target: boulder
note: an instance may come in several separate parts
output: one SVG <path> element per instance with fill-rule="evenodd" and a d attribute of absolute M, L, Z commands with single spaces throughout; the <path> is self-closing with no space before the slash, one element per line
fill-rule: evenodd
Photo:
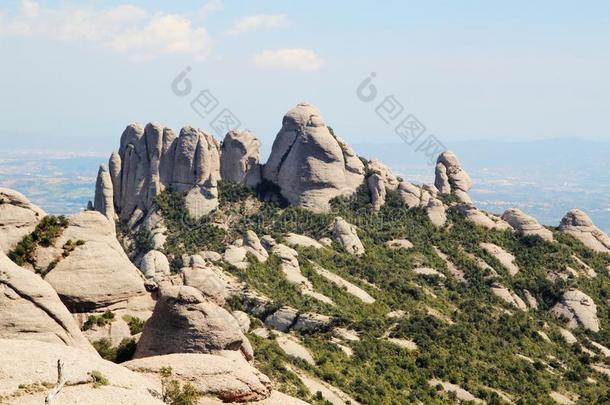
<path fill-rule="evenodd" d="M 248 266 L 247 259 L 246 254 L 247 256 L 248 251 L 245 247 L 241 246 L 229 245 L 223 255 L 223 260 L 228 263 L 240 269 L 246 269 Z"/>
<path fill-rule="evenodd" d="M 191 383 L 199 394 L 203 396 L 213 396 L 225 402 L 235 402 L 258 401 L 268 398 L 271 394 L 272 384 L 268 377 L 244 360 L 233 360 L 216 355 L 193 353 L 177 353 L 166 355 L 142 358 L 122 363 L 127 368 L 154 378 L 159 384 L 161 380 L 161 369 L 165 367 L 171 367 L 172 373 L 172 378 L 182 383 Z"/>
<path fill-rule="evenodd" d="M 114 190 L 111 176 L 107 165 L 101 165 L 98 172 L 96 183 L 94 204 L 92 208 L 108 218 L 109 221 L 114 222 L 115 220 L 114 197 Z"/>
<path fill-rule="evenodd" d="M 253 352 L 250 343 L 240 330 L 240 326 L 230 313 L 216 304 L 206 299 L 200 291 L 191 286 L 163 286 L 160 290 L 159 297 L 151 318 L 147 322 L 137 347 L 134 358 L 140 358 L 175 353 L 211 353 L 226 350 L 240 351 L 249 361 L 253 358 Z"/>
<path fill-rule="evenodd" d="M 501 218 L 508 223 L 511 227 L 527 236 L 533 235 L 538 236 L 544 240 L 550 242 L 554 240 L 552 232 L 544 227 L 534 218 L 528 215 L 516 208 L 511 208 L 504 212 Z"/>
<path fill-rule="evenodd" d="M 427 206 L 431 198 L 433 198 L 429 191 L 423 188 L 418 187 L 410 183 L 404 182 L 399 183 L 399 191 L 402 199 L 404 203 L 408 208 L 423 207 Z"/>
<path fill-rule="evenodd" d="M 395 240 L 386 241 L 384 245 L 390 249 L 394 250 L 405 249 L 410 249 L 414 246 L 409 240 L 405 239 L 393 239 Z"/>
<path fill-rule="evenodd" d="M 255 256 L 258 261 L 264 263 L 268 258 L 268 254 L 266 250 L 262 245 L 261 242 L 255 232 L 248 230 L 245 235 L 243 239 L 243 247 L 250 253 Z"/>
<path fill-rule="evenodd" d="M 511 229 L 511 226 L 501 218 L 497 216 L 480 210 L 475 207 L 474 204 L 459 204 L 457 207 L 457 211 L 466 217 L 470 221 L 476 225 L 481 226 L 488 229 L 495 229 L 500 230 Z"/>
<path fill-rule="evenodd" d="M 280 267 L 287 281 L 300 287 L 306 288 L 307 290 L 311 290 L 312 288 L 311 282 L 305 277 L 303 275 L 300 270 L 300 266 L 297 258 L 298 254 L 295 250 L 283 244 L 277 244 L 271 249 L 271 253 L 278 257 L 280 260 Z"/>
<path fill-rule="evenodd" d="M 358 236 L 357 231 L 355 226 L 349 223 L 340 217 L 336 217 L 332 229 L 333 236 L 338 243 L 349 253 L 353 255 L 361 255 L 365 253 L 364 247 Z"/>
<path fill-rule="evenodd" d="M 0 376 L 0 398 L 10 398 L 10 404 L 43 404 L 50 389 L 57 381 L 57 363 L 59 358 L 63 363 L 63 373 L 67 383 L 53 403 L 69 405 L 147 404 L 154 405 L 164 405 L 160 398 L 161 389 L 160 385 L 122 366 L 100 358 L 96 353 L 89 351 L 54 343 L 8 339 L 1 339 L 0 344 Z M 95 370 L 108 379 L 108 385 L 95 385 L 91 373 Z"/>
<path fill-rule="evenodd" d="M 527 311 L 528 308 L 524 301 L 517 295 L 513 292 L 509 290 L 505 287 L 495 282 L 491 287 L 492 293 L 501 299 L 505 302 L 516 307 L 517 308 L 522 311 Z"/>
<path fill-rule="evenodd" d="M 441 227 L 444 226 L 447 220 L 446 209 L 445 205 L 443 204 L 441 200 L 434 198 L 430 198 L 426 208 L 427 215 L 432 224 L 437 227 Z"/>
<path fill-rule="evenodd" d="M 296 331 L 305 332 L 319 331 L 324 329 L 328 327 L 331 323 L 331 317 L 325 315 L 314 313 L 303 313 L 298 316 L 296 321 L 292 327 Z"/>
<path fill-rule="evenodd" d="M 226 281 L 221 278 L 214 269 L 213 266 L 197 264 L 191 263 L 191 266 L 181 269 L 184 285 L 193 287 L 198 290 L 207 298 L 218 305 L 222 306 L 229 295 L 228 285 Z"/>
<path fill-rule="evenodd" d="M 286 233 L 283 237 L 285 243 L 290 246 L 297 247 L 301 247 L 305 248 L 310 247 L 317 249 L 325 247 L 319 242 L 314 239 L 307 236 L 293 233 Z"/>
<path fill-rule="evenodd" d="M 516 263 L 516 259 L 513 255 L 502 248 L 494 244 L 490 243 L 481 242 L 480 247 L 482 248 L 489 254 L 498 260 L 508 271 L 511 276 L 515 275 L 519 272 L 519 268 Z"/>
<path fill-rule="evenodd" d="M 144 281 L 140 271 L 132 264 L 115 237 L 114 224 L 101 214 L 94 211 L 86 211 L 69 217 L 68 226 L 51 247 L 38 247 L 35 252 L 36 266 L 48 269 L 50 263 L 57 262 L 44 277 L 47 282 L 53 286 L 64 303 L 73 312 L 86 312 L 126 301 L 130 298 L 145 294 Z M 85 243 L 76 247 L 67 257 L 63 257 L 63 247 L 68 241 Z"/>
<path fill-rule="evenodd" d="M 472 181 L 468 174 L 462 168 L 455 154 L 450 151 L 445 151 L 439 155 L 435 170 L 435 186 L 441 194 L 454 194 L 461 202 L 468 203 L 472 203 L 468 193 L 472 186 Z"/>
<path fill-rule="evenodd" d="M 232 130 L 226 134 L 221 147 L 220 167 L 221 179 L 230 181 L 253 188 L 260 183 L 261 179 L 260 148 L 260 142 L 249 130 Z"/>
<path fill-rule="evenodd" d="M 605 253 L 610 253 L 610 237 L 605 233 L 595 226 L 587 214 L 578 209 L 571 209 L 563 218 L 559 226 L 559 230 L 574 237 L 583 243 L 587 247 L 595 251 Z"/>
<path fill-rule="evenodd" d="M 597 308 L 595 302 L 587 295 L 576 289 L 572 288 L 565 292 L 560 301 L 551 309 L 551 313 L 556 316 L 567 319 L 568 323 L 567 326 L 572 329 L 580 326 L 597 333 L 600 329 L 600 324 L 597 315 Z"/>
<path fill-rule="evenodd" d="M 40 220 L 47 215 L 44 211 L 29 201 L 25 196 L 18 192 L 5 188 L 0 188 L 0 250 L 7 254 L 27 235 L 33 232 Z"/>
<path fill-rule="evenodd" d="M 168 259 L 162 252 L 156 250 L 152 250 L 145 254 L 140 263 L 140 270 L 147 279 L 152 279 L 158 283 L 170 275 L 170 265 Z"/>
<path fill-rule="evenodd" d="M 82 333 L 72 316 L 63 304 L 52 286 L 32 272 L 19 267 L 10 260 L 4 253 L 0 251 L 0 338 L 7 339 L 33 340 L 69 346 L 91 352 L 95 351 Z M 1 357 L 4 363 L 8 361 L 5 357 Z M 29 347 L 30 343 L 21 343 Z"/>
<path fill-rule="evenodd" d="M 244 333 L 248 333 L 249 332 L 251 323 L 250 318 L 248 314 L 242 311 L 238 311 L 236 310 L 231 313 L 238 323 L 242 332 Z"/>
<path fill-rule="evenodd" d="M 267 317 L 264 322 L 267 327 L 284 332 L 286 332 L 293 326 L 296 321 L 298 315 L 298 311 L 296 309 L 288 307 L 283 307 L 278 310 L 272 314 Z"/>
<path fill-rule="evenodd" d="M 284 116 L 281 129 L 274 141 L 271 154 L 263 170 L 264 178 L 278 186 L 283 197 L 290 203 L 315 212 L 328 212 L 330 208 L 329 201 L 334 197 L 354 194 L 364 180 L 364 165 L 347 144 L 330 132 L 317 108 L 307 103 L 300 103 Z"/>

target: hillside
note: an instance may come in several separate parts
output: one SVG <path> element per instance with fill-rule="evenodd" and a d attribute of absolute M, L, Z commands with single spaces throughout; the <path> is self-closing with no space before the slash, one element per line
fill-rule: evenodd
<path fill-rule="evenodd" d="M 8 364 L 0 364 L 0 389 L 0 402 L 29 403 L 41 399 L 55 379 L 54 361 L 64 357 L 72 380 L 58 398 L 59 403 L 77 403 L 80 395 L 87 395 L 90 403 L 135 403 L 199 403 L 242 402 L 262 404 L 443 404 L 447 403 L 582 404 L 610 404 L 610 239 L 579 209 L 569 211 L 558 226 L 545 226 L 516 208 L 497 216 L 478 209 L 470 197 L 472 181 L 453 152 L 440 153 L 434 171 L 435 184 L 413 185 L 394 175 L 384 163 L 359 157 L 325 122 L 316 108 L 303 102 L 286 114 L 267 163 L 260 162 L 260 142 L 249 131 L 230 131 L 221 143 L 203 131 L 186 126 L 178 135 L 158 124 L 129 125 L 121 137 L 120 147 L 99 170 L 94 200 L 86 211 L 66 218 L 49 216 L 14 190 L 0 189 L 0 245 L 7 256 L 0 257 L 0 343 L 10 349 L 28 339 L 38 358 L 5 348 L 13 362 L 26 362 L 26 371 L 18 373 Z M 87 373 L 98 369 L 111 381 L 101 387 Z M 173 399 L 166 395 L 168 385 L 175 388 Z M 80 352 L 86 364 L 77 366 Z"/>

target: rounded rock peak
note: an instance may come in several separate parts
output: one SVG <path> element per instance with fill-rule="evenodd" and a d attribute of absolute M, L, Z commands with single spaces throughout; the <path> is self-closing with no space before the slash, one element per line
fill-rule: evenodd
<path fill-rule="evenodd" d="M 321 127 L 326 125 L 318 108 L 307 102 L 301 102 L 286 113 L 283 119 L 283 126 L 287 126 L 287 125 L 299 127 L 309 126 L 312 127 Z"/>
<path fill-rule="evenodd" d="M 439 155 L 437 159 L 437 163 L 443 163 L 449 166 L 454 166 L 459 167 L 460 165 L 459 161 L 455 153 L 449 150 L 446 150 Z"/>
<path fill-rule="evenodd" d="M 561 219 L 560 228 L 563 228 L 568 226 L 579 227 L 589 227 L 593 226 L 593 223 L 589 216 L 583 211 L 579 209 L 575 208 L 567 212 L 565 216 Z"/>

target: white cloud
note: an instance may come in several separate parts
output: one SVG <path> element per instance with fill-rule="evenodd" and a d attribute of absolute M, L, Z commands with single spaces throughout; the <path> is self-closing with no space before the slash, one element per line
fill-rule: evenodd
<path fill-rule="evenodd" d="M 20 13 L 9 16 L 5 15 L 0 26 L 0 35 L 48 39 L 79 42 L 91 42 L 103 47 L 125 54 L 132 60 L 146 60 L 168 54 L 178 54 L 189 55 L 198 59 L 206 58 L 211 52 L 212 42 L 206 29 L 202 27 L 195 27 L 190 19 L 181 15 L 162 13 L 151 13 L 141 8 L 127 4 L 106 9 L 65 7 L 53 8 L 42 8 L 33 0 L 22 0 Z"/>
<path fill-rule="evenodd" d="M 254 15 L 252 16 L 247 16 L 240 19 L 236 22 L 228 32 L 229 35 L 238 35 L 250 31 L 254 31 L 264 29 L 273 29 L 285 27 L 289 25 L 289 21 L 286 15 Z"/>
<path fill-rule="evenodd" d="M 324 63 L 323 59 L 312 50 L 308 49 L 292 48 L 290 49 L 266 50 L 259 53 L 254 56 L 254 62 L 257 67 L 265 69 L 281 69 L 302 70 L 311 71 L 320 69 Z"/>
<path fill-rule="evenodd" d="M 217 11 L 221 10 L 224 6 L 222 0 L 210 0 L 200 8 L 199 13 L 202 18 L 206 17 L 210 14 Z"/>
<path fill-rule="evenodd" d="M 35 17 L 39 14 L 40 10 L 40 7 L 36 1 L 32 0 L 22 0 L 21 5 L 21 13 L 27 18 L 31 18 Z"/>

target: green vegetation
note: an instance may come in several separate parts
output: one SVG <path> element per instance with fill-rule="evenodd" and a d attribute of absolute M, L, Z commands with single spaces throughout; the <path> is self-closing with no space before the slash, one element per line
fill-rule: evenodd
<path fill-rule="evenodd" d="M 129 315 L 125 315 L 124 314 L 123 319 L 128 325 L 130 330 L 131 336 L 136 335 L 142 332 L 144 327 L 145 321 L 137 317 L 136 317 Z"/>
<path fill-rule="evenodd" d="M 154 249 L 154 242 L 153 237 L 150 231 L 144 227 L 142 227 L 134 234 L 134 243 L 135 249 L 143 254 L 147 253 L 149 251 Z"/>
<path fill-rule="evenodd" d="M 180 270 L 181 266 L 181 255 L 190 252 L 195 252 L 206 249 L 221 251 L 224 249 L 225 237 L 225 233 L 220 227 L 213 223 L 213 215 L 207 216 L 197 220 L 189 215 L 187 211 L 183 194 L 174 189 L 170 188 L 157 196 L 155 201 L 165 220 L 168 230 L 167 240 L 164 246 L 164 252 L 172 265 L 172 270 L 176 272 Z"/>
<path fill-rule="evenodd" d="M 181 384 L 178 380 L 172 379 L 172 367 L 163 367 L 160 371 L 162 379 L 162 398 L 165 403 L 172 405 L 195 405 L 198 403 L 200 395 L 191 383 Z"/>
<path fill-rule="evenodd" d="M 25 236 L 18 244 L 13 251 L 9 252 L 8 257 L 18 265 L 22 266 L 28 263 L 33 265 L 34 261 L 32 256 L 37 246 L 48 247 L 54 244 L 56 240 L 60 237 L 63 231 L 68 225 L 68 221 L 66 217 L 62 216 L 45 216 L 31 234 Z"/>
<path fill-rule="evenodd" d="M 109 381 L 107 377 L 104 374 L 97 370 L 92 370 L 89 374 L 93 381 L 94 387 L 97 388 L 101 386 L 104 386 L 109 385 Z"/>
<path fill-rule="evenodd" d="M 85 331 L 90 329 L 94 326 L 103 327 L 109 324 L 114 320 L 115 316 L 111 311 L 107 311 L 100 315 L 90 315 L 83 325 L 81 330 Z"/>
<path fill-rule="evenodd" d="M 318 393 L 309 393 L 291 369 L 299 369 L 339 388 L 363 404 L 425 403 L 430 404 L 455 403 L 455 396 L 427 383 L 432 378 L 456 384 L 490 404 L 501 404 L 501 398 L 490 386 L 513 398 L 515 404 L 551 404 L 551 391 L 567 391 L 578 395 L 582 404 L 608 403 L 610 379 L 591 369 L 590 364 L 610 362 L 601 356 L 588 354 L 583 348 L 596 352 L 588 338 L 610 348 L 610 313 L 607 303 L 610 298 L 609 255 L 592 252 L 574 238 L 555 231 L 554 243 L 508 231 L 490 230 L 475 226 L 455 210 L 448 210 L 449 227 L 435 228 L 430 222 L 424 209 L 406 209 L 397 191 L 388 191 L 385 206 L 378 212 L 373 211 L 368 192 L 363 186 L 352 198 L 336 198 L 331 202 L 332 214 L 316 214 L 294 207 L 285 207 L 270 196 L 277 195 L 277 186 L 266 182 L 254 194 L 266 196 L 270 202 L 259 202 L 251 192 L 235 184 L 221 184 L 221 210 L 200 221 L 182 220 L 185 214 L 182 195 L 171 190 L 158 197 L 170 222 L 167 249 L 175 269 L 182 268 L 181 255 L 211 249 L 222 253 L 225 244 L 241 236 L 247 228 L 261 235 L 269 234 L 280 241 L 287 231 L 319 238 L 329 235 L 329 227 L 337 214 L 356 226 L 367 253 L 356 258 L 335 245 L 330 249 L 297 248 L 301 271 L 311 282 L 315 290 L 331 299 L 335 305 L 326 304 L 303 294 L 283 277 L 280 260 L 272 255 L 264 265 L 249 256 L 250 266 L 245 271 L 223 263 L 224 269 L 273 301 L 257 318 L 255 325 L 280 306 L 288 305 L 302 312 L 314 312 L 331 316 L 334 325 L 357 331 L 361 340 L 342 343 L 354 352 L 350 357 L 333 342 L 331 332 L 301 333 L 300 337 L 315 359 L 314 366 L 285 354 L 274 340 L 248 335 L 256 352 L 256 366 L 271 378 L 280 390 L 315 404 L 325 403 Z M 548 314 L 569 287 L 577 287 L 595 300 L 602 329 L 598 334 L 579 329 L 573 331 L 580 343 L 568 346 L 559 333 L 562 321 Z M 493 295 L 490 286 L 497 281 L 523 298 L 526 289 L 539 303 L 539 309 L 522 312 Z M 317 273 L 316 265 L 333 272 L 363 289 L 377 300 L 372 304 L 364 304 Z M 514 254 L 520 272 L 513 276 L 493 257 L 480 247 L 481 242 L 493 243 Z M 598 276 L 549 280 L 549 272 L 581 267 L 576 257 L 594 270 Z M 466 283 L 456 280 L 434 248 L 443 252 L 465 275 Z M 413 249 L 393 250 L 385 247 L 385 241 L 404 237 L 413 243 Z M 432 267 L 446 274 L 446 279 L 418 276 L 412 270 L 418 267 Z M 412 340 L 419 349 L 410 351 L 391 343 L 386 337 Z M 232 296 L 227 305 L 232 309 L 245 309 L 249 303 Z M 473 257 L 481 258 L 497 272 L 497 276 L 481 269 Z M 405 311 L 405 317 L 388 318 L 389 311 Z M 455 200 L 453 196 L 442 197 L 448 205 Z M 222 222 L 225 227 L 221 232 L 213 221 Z M 598 384 L 586 382 L 591 376 Z M 541 338 L 541 330 L 551 341 Z M 193 231 L 193 224 L 203 227 Z"/>
<path fill-rule="evenodd" d="M 92 343 L 93 346 L 102 358 L 117 363 L 121 363 L 132 359 L 134 353 L 137 345 L 135 339 L 131 338 L 124 338 L 117 347 L 113 347 L 112 343 L 109 339 L 103 338 Z"/>
<path fill-rule="evenodd" d="M 234 182 L 225 180 L 221 180 L 218 185 L 219 195 L 219 203 L 220 207 L 224 207 L 230 203 L 236 203 L 244 200 L 250 197 L 255 197 L 256 195 L 253 191 L 244 186 Z"/>

